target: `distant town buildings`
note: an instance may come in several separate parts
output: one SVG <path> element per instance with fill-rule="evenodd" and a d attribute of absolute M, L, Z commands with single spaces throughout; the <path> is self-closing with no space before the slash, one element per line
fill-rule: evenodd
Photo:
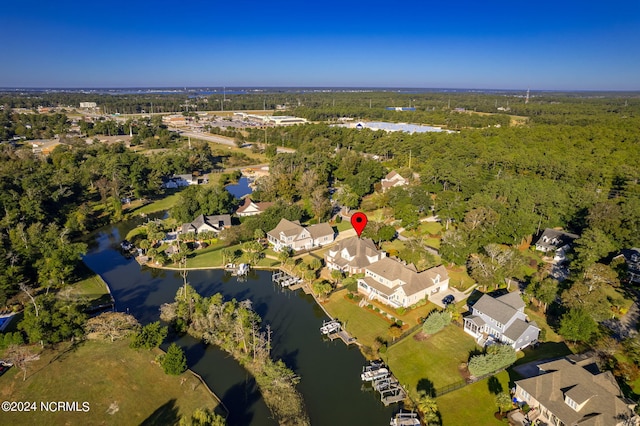
<path fill-rule="evenodd" d="M 297 117 L 289 116 L 274 116 L 268 115 L 250 114 L 242 112 L 234 112 L 234 117 L 239 119 L 256 121 L 265 124 L 270 124 L 278 126 L 283 126 L 301 124 L 305 124 L 309 122 L 306 119 Z"/>
<path fill-rule="evenodd" d="M 443 129 L 439 127 L 401 123 L 379 122 L 369 122 L 359 121 L 361 122 L 340 125 L 340 126 L 358 129 L 364 129 L 366 128 L 374 131 L 381 130 L 388 132 L 403 132 L 411 134 L 416 133 L 439 132 L 444 132 L 453 133 L 453 131 Z"/>
<path fill-rule="evenodd" d="M 80 102 L 80 108 L 90 109 L 95 108 L 97 107 L 97 103 L 95 102 Z"/>

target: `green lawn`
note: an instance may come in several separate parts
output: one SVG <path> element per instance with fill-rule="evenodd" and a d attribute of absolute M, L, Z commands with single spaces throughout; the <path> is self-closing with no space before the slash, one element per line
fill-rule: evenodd
<path fill-rule="evenodd" d="M 139 425 L 147 420 L 155 424 L 175 424 L 178 416 L 191 413 L 199 407 L 214 409 L 217 403 L 200 382 L 189 371 L 178 376 L 166 376 L 159 365 L 153 361 L 160 351 L 136 351 L 128 347 L 128 340 L 113 343 L 87 341 L 64 352 L 60 351 L 45 350 L 38 361 L 33 362 L 27 372 L 27 379 L 23 382 L 23 373 L 15 367 L 0 377 L 0 399 L 14 401 L 74 401 L 89 403 L 90 412 L 44 412 L 40 411 L 27 413 L 15 412 L 3 413 L 0 423 L 16 425 L 38 425 L 69 424 L 98 425 Z"/>
<path fill-rule="evenodd" d="M 356 303 L 350 301 L 344 298 L 348 291 L 344 290 L 333 293 L 328 300 L 324 303 L 324 307 L 332 316 L 337 318 L 345 324 L 345 328 L 352 336 L 356 337 L 359 343 L 370 347 L 374 344 L 376 337 L 381 337 L 385 340 L 389 338 L 388 331 L 391 324 L 379 316 L 369 311 L 359 307 Z"/>
<path fill-rule="evenodd" d="M 457 290 L 464 291 L 468 289 L 475 284 L 475 281 L 468 275 L 465 266 L 456 266 L 451 268 L 447 268 L 448 274 L 450 279 L 449 284 L 452 287 L 456 288 Z"/>
<path fill-rule="evenodd" d="M 338 230 L 338 232 L 342 232 L 346 230 L 352 229 L 352 226 L 349 220 L 342 220 L 342 222 L 338 223 L 335 225 Z"/>
<path fill-rule="evenodd" d="M 477 348 L 475 341 L 460 328 L 454 325 L 449 325 L 439 332 L 422 341 L 417 341 L 414 337 L 417 332 L 409 336 L 398 343 L 390 347 L 387 353 L 388 363 L 393 373 L 414 397 L 418 386 L 422 388 L 431 387 L 437 389 L 464 380 L 458 371 L 459 365 L 467 361 L 469 357 L 469 353 Z M 427 387 L 426 383 L 430 383 Z"/>
<path fill-rule="evenodd" d="M 59 296 L 63 298 L 69 298 L 79 300 L 87 300 L 91 305 L 96 306 L 111 302 L 111 298 L 106 284 L 99 275 L 92 274 L 92 275 L 82 280 L 71 285 L 67 289 L 60 291 Z"/>
<path fill-rule="evenodd" d="M 174 194 L 168 195 L 161 199 L 155 201 L 139 208 L 131 210 L 129 213 L 140 214 L 148 214 L 161 211 L 167 210 L 174 206 L 179 200 L 179 192 L 175 192 Z"/>
<path fill-rule="evenodd" d="M 474 426 L 507 424 L 498 420 L 494 417 L 494 413 L 498 411 L 495 401 L 495 393 L 489 389 L 489 380 L 492 380 L 492 387 L 500 388 L 504 391 L 508 392 L 509 388 L 509 375 L 504 371 L 494 376 L 496 379 L 488 378 L 475 383 L 437 398 L 437 403 L 442 419 L 442 425 L 474 425 Z M 494 380 L 497 379 L 499 386 Z"/>
<path fill-rule="evenodd" d="M 217 267 L 224 266 L 222 263 L 222 251 L 223 247 L 216 245 L 203 249 L 197 250 L 194 257 L 187 258 L 186 266 L 190 268 L 203 267 Z M 229 247 L 229 249 L 234 250 L 239 249 L 241 245 L 239 245 Z"/>

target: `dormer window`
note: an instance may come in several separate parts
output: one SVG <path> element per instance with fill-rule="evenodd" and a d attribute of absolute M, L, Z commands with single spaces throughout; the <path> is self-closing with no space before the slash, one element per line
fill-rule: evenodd
<path fill-rule="evenodd" d="M 567 396 L 565 396 L 565 400 L 566 404 L 576 411 L 578 411 L 579 410 L 578 405 L 576 402 L 569 397 Z"/>

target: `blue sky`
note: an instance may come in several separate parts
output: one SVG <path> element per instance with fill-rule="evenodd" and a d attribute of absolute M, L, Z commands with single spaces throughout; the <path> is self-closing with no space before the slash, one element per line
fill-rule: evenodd
<path fill-rule="evenodd" d="M 245 0 L 227 1 L 207 0 L 177 1 L 48 1 L 20 0 L 5 3 L 0 9 L 0 27 L 4 36 L 0 46 L 0 87 L 158 87 L 181 86 L 287 86 L 392 87 L 566 90 L 640 90 L 640 0 L 510 2 L 499 0 L 486 2 L 470 1 L 330 1 L 311 2 L 282 0 L 278 2 Z"/>

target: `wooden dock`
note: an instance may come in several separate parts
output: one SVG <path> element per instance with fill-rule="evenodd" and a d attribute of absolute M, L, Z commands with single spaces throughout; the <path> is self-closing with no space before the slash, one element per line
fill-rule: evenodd
<path fill-rule="evenodd" d="M 341 339 L 348 347 L 348 345 L 356 343 L 356 339 L 350 336 L 345 330 L 341 329 L 341 330 L 337 332 L 331 333 L 327 335 L 332 341 L 336 339 Z"/>
<path fill-rule="evenodd" d="M 281 270 L 279 270 L 272 273 L 272 281 L 277 283 L 284 287 L 289 287 L 303 282 L 300 278 L 299 278 L 289 274 Z"/>

